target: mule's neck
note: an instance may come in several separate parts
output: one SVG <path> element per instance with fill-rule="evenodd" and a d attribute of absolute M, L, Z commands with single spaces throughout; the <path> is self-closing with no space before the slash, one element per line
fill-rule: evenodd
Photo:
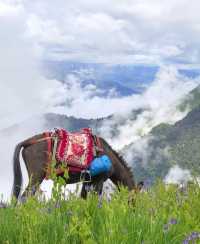
<path fill-rule="evenodd" d="M 110 158 L 112 162 L 112 168 L 111 173 L 109 178 L 113 181 L 113 183 L 117 185 L 118 186 L 122 185 L 128 187 L 129 191 L 130 190 L 136 189 L 136 185 L 131 171 L 129 167 L 127 166 L 125 161 L 119 156 L 117 152 L 113 150 L 110 146 L 104 139 L 100 138 L 103 146 L 104 151 Z"/>
<path fill-rule="evenodd" d="M 111 161 L 113 162 L 113 172 L 110 178 L 111 178 L 112 181 L 118 186 L 122 185 L 127 187 L 129 191 L 136 189 L 136 186 L 132 175 L 129 169 L 128 169 L 122 165 L 115 161 Z"/>

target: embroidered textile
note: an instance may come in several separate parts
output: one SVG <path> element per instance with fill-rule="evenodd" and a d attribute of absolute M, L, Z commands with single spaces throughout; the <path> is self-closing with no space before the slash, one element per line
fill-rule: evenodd
<path fill-rule="evenodd" d="M 85 169 L 86 167 L 87 169 L 94 157 L 94 146 L 92 134 L 91 130 L 89 128 L 85 128 L 78 132 L 71 133 L 63 129 L 58 129 L 56 130 L 56 134 L 58 137 L 58 144 L 56 152 L 56 157 L 57 161 L 65 163 L 69 166 L 73 166 L 82 168 Z"/>

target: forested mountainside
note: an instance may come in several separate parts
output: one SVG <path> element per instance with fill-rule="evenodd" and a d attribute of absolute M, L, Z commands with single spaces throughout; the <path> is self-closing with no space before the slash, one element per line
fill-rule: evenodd
<path fill-rule="evenodd" d="M 136 176 L 139 179 L 147 178 L 153 181 L 159 177 L 164 178 L 171 166 L 175 165 L 179 165 L 182 169 L 188 169 L 194 174 L 199 174 L 200 172 L 200 105 L 198 107 L 189 112 L 185 118 L 179 121 L 173 125 L 165 124 L 161 124 L 152 129 L 151 133 L 144 137 L 139 141 L 131 144 L 125 147 L 122 151 L 123 154 L 128 155 L 132 155 L 131 159 Z"/>

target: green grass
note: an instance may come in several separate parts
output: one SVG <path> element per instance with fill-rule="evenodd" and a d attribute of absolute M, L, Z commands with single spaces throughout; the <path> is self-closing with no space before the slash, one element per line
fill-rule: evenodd
<path fill-rule="evenodd" d="M 184 191 L 180 191 L 174 186 L 165 187 L 161 182 L 148 191 L 138 194 L 132 204 L 128 203 L 129 195 L 126 189 L 122 189 L 119 193 L 115 193 L 110 203 L 104 199 L 102 201 L 94 194 L 90 194 L 87 200 L 84 200 L 71 195 L 68 200 L 60 200 L 59 195 L 47 202 L 40 202 L 34 198 L 30 198 L 27 203 L 15 206 L 11 204 L 6 208 L 0 208 L 0 243 L 15 243 L 17 244 L 28 243 L 32 244 L 37 243 L 45 244 L 66 243 L 84 243 L 88 244 L 97 243 L 101 244 L 106 243 L 128 243 L 159 244 L 164 243 L 169 244 L 182 243 L 184 239 L 193 232 L 200 232 L 200 188 L 196 185 L 192 185 Z"/>

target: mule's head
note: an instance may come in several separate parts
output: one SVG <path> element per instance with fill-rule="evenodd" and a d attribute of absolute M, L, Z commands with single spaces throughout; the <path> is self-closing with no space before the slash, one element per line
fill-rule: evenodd
<path fill-rule="evenodd" d="M 140 192 L 144 186 L 144 182 L 142 181 L 141 181 L 137 184 L 136 191 L 136 192 Z"/>
<path fill-rule="evenodd" d="M 138 183 L 136 187 L 133 187 L 135 188 L 131 190 L 129 194 L 128 201 L 128 202 L 130 205 L 134 205 L 135 203 L 137 193 L 139 193 L 142 189 L 144 185 L 144 182 L 142 181 Z"/>

